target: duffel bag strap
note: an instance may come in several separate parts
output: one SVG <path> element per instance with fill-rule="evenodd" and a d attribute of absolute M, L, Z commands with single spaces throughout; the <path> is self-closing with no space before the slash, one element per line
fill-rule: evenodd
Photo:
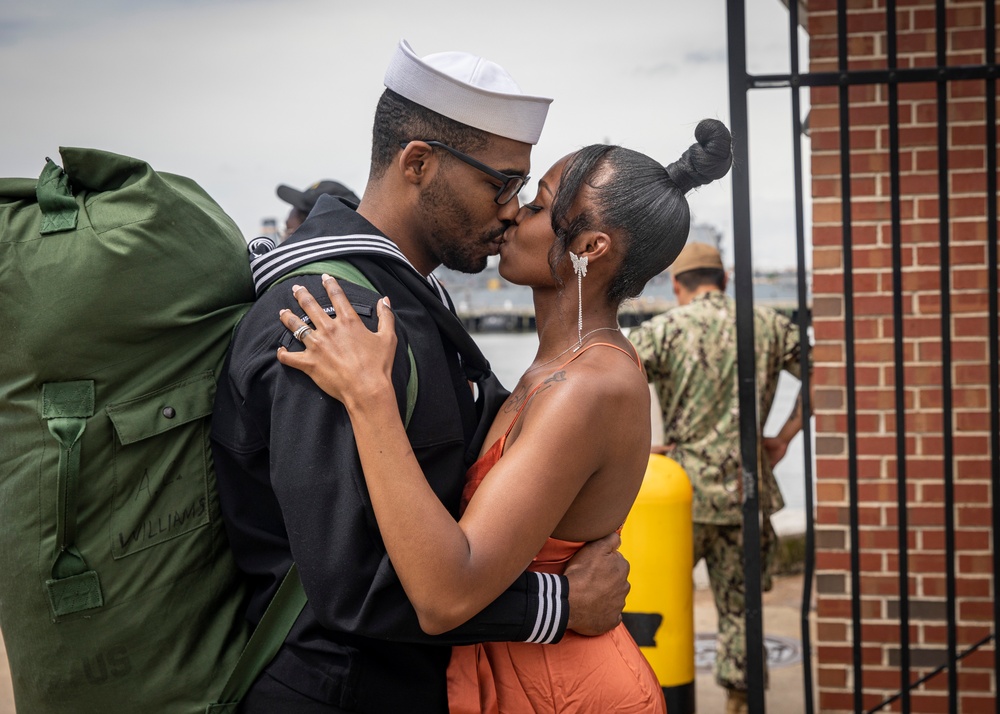
<path fill-rule="evenodd" d="M 51 578 L 45 582 L 54 619 L 77 612 L 103 606 L 103 598 L 97 572 L 89 568 L 83 556 L 76 547 L 77 525 L 77 501 L 79 486 L 81 439 L 86 427 L 87 418 L 93 416 L 95 400 L 93 380 L 47 383 L 42 386 L 41 417 L 47 421 L 48 429 L 59 444 L 57 491 L 57 521 L 55 557 L 51 570 Z"/>
<path fill-rule="evenodd" d="M 37 182 L 36 191 L 38 206 L 42 214 L 41 235 L 75 229 L 78 215 L 78 205 L 73 197 L 68 178 L 64 170 L 47 157 L 45 166 Z"/>
<path fill-rule="evenodd" d="M 279 283 L 296 276 L 326 273 L 336 278 L 348 281 L 377 293 L 379 292 L 365 275 L 354 265 L 344 260 L 330 259 L 310 263 L 291 271 L 274 282 L 268 289 L 272 288 Z M 418 392 L 418 376 L 415 358 L 412 349 L 409 345 L 407 349 L 410 367 L 409 377 L 407 382 L 406 409 L 403 420 L 404 428 L 409 426 L 415 406 Z"/>
<path fill-rule="evenodd" d="M 216 703 L 206 706 L 206 714 L 235 714 L 239 704 L 256 679 L 277 653 L 308 600 L 298 574 L 297 565 L 293 563 L 268 606 L 261 620 L 255 629 L 224 686 Z M 342 260 L 331 260 L 311 263 L 288 273 L 269 287 L 295 276 L 325 272 L 377 292 L 372 284 L 354 265 Z M 414 357 L 410 349 L 410 378 L 407 384 L 407 402 L 405 422 L 409 422 L 417 396 L 417 375 Z"/>
<path fill-rule="evenodd" d="M 258 676 L 273 658 L 282 645 L 292 626 L 304 607 L 307 599 L 298 574 L 297 566 L 293 563 L 268 606 L 261 620 L 255 629 L 224 686 L 217 702 L 206 707 L 206 714 L 234 714 L 237 706 Z"/>

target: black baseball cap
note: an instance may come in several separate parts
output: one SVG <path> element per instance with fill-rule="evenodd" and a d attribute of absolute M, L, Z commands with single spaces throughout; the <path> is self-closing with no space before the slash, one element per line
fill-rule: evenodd
<path fill-rule="evenodd" d="M 331 180 L 323 180 L 313 184 L 305 190 L 299 190 L 286 185 L 279 185 L 276 190 L 278 197 L 307 214 L 311 211 L 319 197 L 323 195 L 331 195 L 345 198 L 355 203 L 359 203 L 360 199 L 355 193 L 341 183 Z"/>

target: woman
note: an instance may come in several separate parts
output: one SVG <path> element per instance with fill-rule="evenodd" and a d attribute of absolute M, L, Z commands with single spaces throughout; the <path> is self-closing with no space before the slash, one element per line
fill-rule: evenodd
<path fill-rule="evenodd" d="M 479 460 L 469 469 L 461 519 L 456 523 L 431 490 L 410 451 L 389 376 L 396 342 L 393 316 L 386 299 L 379 302 L 379 332 L 368 332 L 333 278 L 323 278 L 338 318 L 330 319 L 306 290 L 293 289 L 313 328 L 302 352 L 278 351 L 280 362 L 307 372 L 324 391 L 343 402 L 350 414 L 370 495 L 389 556 L 426 633 L 449 631 L 485 607 L 526 568 L 557 573 L 577 548 L 620 528 L 636 496 L 647 464 L 650 440 L 649 391 L 634 351 L 616 324 L 620 302 L 638 295 L 649 279 L 664 270 L 683 248 L 690 224 L 685 192 L 724 175 L 731 164 L 731 137 L 720 121 L 703 120 L 696 129 L 697 143 L 666 169 L 645 155 L 615 146 L 592 145 L 559 160 L 541 180 L 535 201 L 522 207 L 500 246 L 500 273 L 511 282 L 532 287 L 539 340 L 537 355 L 496 417 Z M 449 700 L 452 711 L 663 712 L 664 702 L 655 676 L 623 625 L 604 635 L 586 638 L 569 631 L 558 644 L 492 643 L 455 649 L 449 673 Z M 282 323 L 293 332 L 304 325 L 290 310 L 281 313 Z"/>

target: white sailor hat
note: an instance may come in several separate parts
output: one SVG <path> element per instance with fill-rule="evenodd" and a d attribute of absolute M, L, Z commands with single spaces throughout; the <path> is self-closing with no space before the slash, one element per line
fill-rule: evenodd
<path fill-rule="evenodd" d="M 496 63 L 472 54 L 454 51 L 430 54 L 422 58 L 417 56 L 404 38 L 400 43 L 385 73 L 384 84 L 387 88 L 418 104 L 457 121 L 490 133 L 531 144 L 537 144 L 552 98 L 525 95 L 510 75 Z"/>

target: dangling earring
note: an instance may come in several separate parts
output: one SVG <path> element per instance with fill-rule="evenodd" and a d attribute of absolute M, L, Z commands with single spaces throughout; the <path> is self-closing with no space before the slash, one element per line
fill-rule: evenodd
<path fill-rule="evenodd" d="M 575 353 L 582 345 L 582 325 L 583 321 L 582 312 L 582 279 L 587 275 L 588 256 L 581 257 L 569 251 L 572 262 L 573 269 L 577 276 L 578 280 L 578 344 L 574 350 Z"/>

